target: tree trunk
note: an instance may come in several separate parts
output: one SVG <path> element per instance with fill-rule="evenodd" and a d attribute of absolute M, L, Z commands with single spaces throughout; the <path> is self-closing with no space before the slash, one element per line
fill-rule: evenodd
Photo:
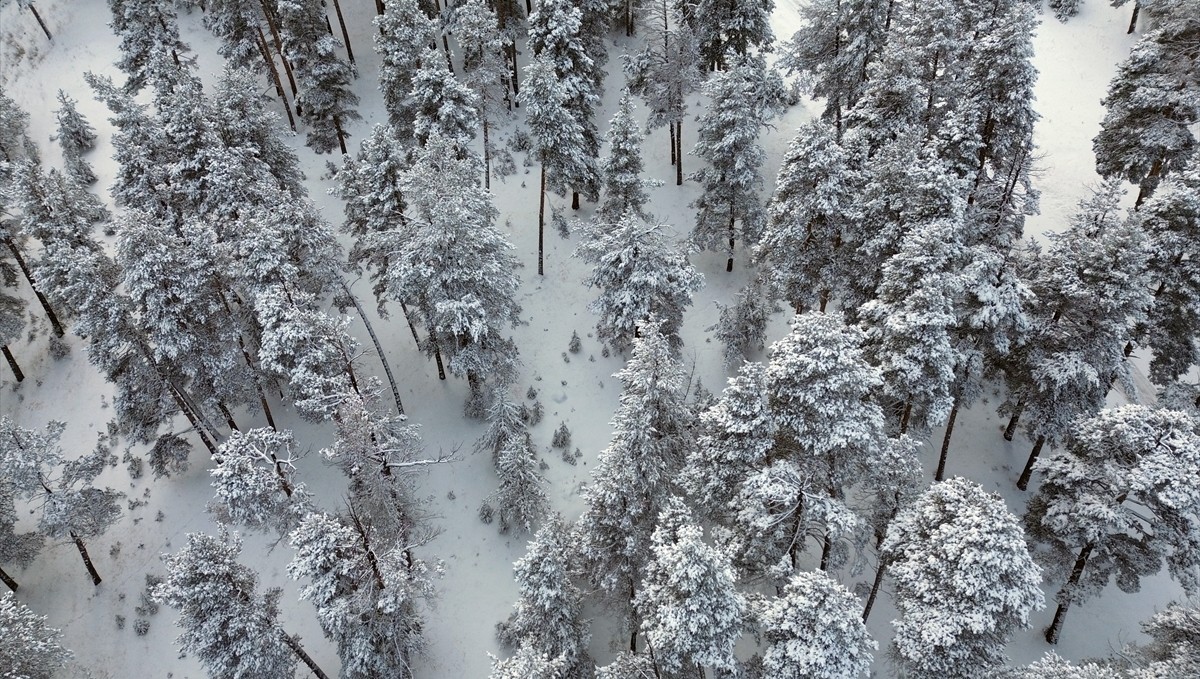
<path fill-rule="evenodd" d="M 406 305 L 403 301 L 400 305 L 404 316 L 408 326 L 409 327 L 415 343 L 420 350 L 420 340 L 415 326 L 412 321 Z"/>
<path fill-rule="evenodd" d="M 1163 160 L 1160 156 L 1153 162 L 1150 170 L 1146 177 L 1141 181 L 1138 195 L 1135 201 L 1134 208 L 1136 210 L 1153 194 L 1153 186 L 1150 182 L 1157 179 L 1161 175 Z"/>
<path fill-rule="evenodd" d="M 101 584 L 102 580 L 95 568 L 89 554 L 83 541 L 74 531 L 70 531 L 70 535 L 81 556 L 87 570 L 95 586 Z"/>
<path fill-rule="evenodd" d="M 375 0 L 375 5 L 378 15 L 382 15 L 385 13 L 386 9 L 384 2 L 384 0 Z"/>
<path fill-rule="evenodd" d="M 43 294 L 35 283 L 30 270 L 22 254 L 12 239 L 8 237 L 5 242 L 27 281 L 35 293 L 37 299 L 43 308 L 55 334 L 59 337 L 65 336 L 65 331 L 56 314 Z"/>
<path fill-rule="evenodd" d="M 485 190 L 490 190 L 490 151 L 489 124 L 485 115 L 482 120 L 483 142 L 483 151 L 485 175 L 484 174 Z"/>
<path fill-rule="evenodd" d="M 899 426 L 899 433 L 902 435 L 907 433 L 908 428 L 911 416 L 912 406 L 911 400 L 905 403 L 901 416 Z"/>
<path fill-rule="evenodd" d="M 819 570 L 826 573 L 828 570 L 833 540 L 829 532 L 827 531 L 823 539 L 823 543 L 819 566 Z"/>
<path fill-rule="evenodd" d="M 578 191 L 572 191 L 572 210 L 577 210 L 580 208 L 579 193 Z"/>
<path fill-rule="evenodd" d="M 296 130 L 296 125 L 291 106 L 286 96 L 279 73 L 269 49 L 267 45 L 265 37 L 261 30 L 261 26 L 255 26 L 258 33 L 258 38 L 259 48 L 263 59 L 267 66 L 276 88 L 277 93 L 285 109 L 287 116 L 290 128 L 294 133 Z"/>
<path fill-rule="evenodd" d="M 1031 478 L 1034 466 L 1039 456 L 1045 441 L 1046 437 L 1043 435 L 1038 437 L 1032 449 L 1026 464 L 1017 482 L 1017 486 L 1020 490 L 1025 491 Z"/>
<path fill-rule="evenodd" d="M 280 630 L 281 635 L 285 643 L 314 674 L 319 679 L 330 679 L 306 652 L 298 642 L 298 641 Z"/>
<path fill-rule="evenodd" d="M 734 259 L 734 254 L 736 246 L 735 233 L 735 219 L 731 212 L 731 217 L 729 221 L 728 234 L 729 232 L 729 253 L 727 263 L 726 271 L 730 273 L 733 269 Z"/>
<path fill-rule="evenodd" d="M 514 106 L 519 108 L 519 74 L 517 60 L 517 53 L 515 44 L 509 44 L 508 49 L 510 57 L 512 69 L 512 88 L 514 99 Z"/>
<path fill-rule="evenodd" d="M 339 117 L 337 115 L 333 116 L 333 120 L 341 152 L 343 156 L 347 155 L 348 153 L 347 147 L 345 141 L 345 136 Z"/>
<path fill-rule="evenodd" d="M 941 448 L 938 466 L 935 475 L 935 481 L 939 482 L 943 480 L 950 443 L 954 428 L 959 408 L 959 400 L 956 398 L 949 415 Z"/>
<path fill-rule="evenodd" d="M 285 73 L 288 78 L 293 97 L 297 96 L 298 91 L 291 66 L 288 60 L 284 54 L 278 28 L 274 14 L 267 0 L 260 0 L 260 4 L 263 10 L 263 14 L 272 37 L 272 41 L 277 52 L 284 67 Z"/>
<path fill-rule="evenodd" d="M 48 40 L 53 40 L 53 36 L 46 25 L 33 3 L 31 1 L 27 6 L 30 11 L 45 34 Z M 1135 21 L 1136 19 L 1136 7 L 1135 9 Z M 1131 25 L 1130 32 L 1132 32 L 1132 23 Z"/>
<path fill-rule="evenodd" d="M 675 132 L 676 154 L 677 158 L 676 167 L 676 180 L 677 186 L 681 186 L 683 182 L 682 153 L 682 120 L 678 120 L 675 124 L 676 129 Z"/>
<path fill-rule="evenodd" d="M 1021 398 L 1017 402 L 1009 421 L 1004 431 L 1003 438 L 1007 441 L 1012 441 L 1020 418 L 1026 405 L 1025 399 Z"/>
<path fill-rule="evenodd" d="M 0 349 L 8 363 L 13 373 L 15 378 L 18 383 L 22 382 L 25 378 L 24 374 L 20 368 L 13 355 L 7 345 L 1 345 Z"/>
<path fill-rule="evenodd" d="M 544 275 L 544 224 L 546 192 L 546 169 L 544 163 L 541 165 L 540 180 L 539 214 L 538 231 L 538 276 Z"/>
<path fill-rule="evenodd" d="M 343 288 L 349 297 L 363 322 L 366 329 L 375 347 L 381 362 L 396 404 L 398 414 L 404 415 L 404 410 L 399 393 L 397 384 L 380 342 L 369 319 L 360 303 L 347 286 L 343 282 Z"/>
<path fill-rule="evenodd" d="M 1127 31 L 1127 34 L 1131 34 L 1135 31 L 1140 11 L 1140 2 L 1135 0 L 1131 18 Z"/>
<path fill-rule="evenodd" d="M 349 36 L 344 19 L 339 0 L 333 0 L 336 15 L 339 21 L 340 26 L 343 39 L 347 53 L 349 64 L 354 65 L 355 61 Z"/>
<path fill-rule="evenodd" d="M 167 386 L 180 410 L 185 416 L 204 444 L 213 456 L 217 456 L 217 451 L 216 447 L 191 409 L 174 386 L 168 383 Z"/>
<path fill-rule="evenodd" d="M 864 608 L 862 619 L 864 624 L 869 617 L 879 591 L 887 569 L 887 563 L 881 556 L 878 564 L 877 569 L 872 587 Z"/>
<path fill-rule="evenodd" d="M 441 37 L 442 39 L 442 45 L 445 53 L 448 69 L 451 74 L 455 73 L 454 67 L 452 59 L 452 54 L 448 42 L 448 37 L 444 32 Z"/>
<path fill-rule="evenodd" d="M 436 365 L 438 370 L 439 380 L 446 380 L 446 375 L 440 348 L 431 330 L 429 340 L 433 348 Z"/>
<path fill-rule="evenodd" d="M 18 583 L 1 568 L 0 569 L 0 579 L 11 591 L 16 592 L 18 589 Z"/>
<path fill-rule="evenodd" d="M 676 146 L 676 132 L 674 123 L 672 122 L 668 124 L 670 136 L 670 157 L 671 165 L 674 166 L 677 164 Z"/>
<path fill-rule="evenodd" d="M 1059 593 L 1060 600 L 1051 624 L 1045 631 L 1045 639 L 1050 644 L 1057 644 L 1066 615 L 1070 605 L 1070 599 L 1065 596 L 1067 589 L 1077 584 L 1081 578 L 1094 544 L 1088 544 L 1082 548 L 1072 570 L 1071 575 L 1067 583 Z"/>
<path fill-rule="evenodd" d="M 231 413 L 223 402 L 218 404 L 218 406 L 220 411 L 226 420 L 227 424 L 230 428 L 231 432 L 237 431 L 240 432 L 241 430 L 238 426 Z"/>

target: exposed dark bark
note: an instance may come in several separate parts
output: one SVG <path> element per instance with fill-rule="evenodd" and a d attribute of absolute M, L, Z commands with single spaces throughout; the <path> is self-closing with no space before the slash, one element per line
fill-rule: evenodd
<path fill-rule="evenodd" d="M 675 122 L 675 132 L 674 136 L 676 147 L 675 154 L 677 159 L 676 166 L 676 182 L 677 186 L 683 185 L 682 148 L 682 119 Z"/>
<path fill-rule="evenodd" d="M 940 453 L 938 466 L 935 475 L 935 481 L 939 482 L 943 480 L 950 443 L 959 409 L 959 401 L 957 397 L 949 415 L 943 440 Z"/>
<path fill-rule="evenodd" d="M 0 346 L 0 350 L 8 363 L 13 373 L 15 378 L 18 383 L 22 382 L 25 378 L 24 374 L 20 368 L 9 348 L 7 345 Z"/>
<path fill-rule="evenodd" d="M 429 342 L 433 348 L 436 365 L 438 370 L 439 380 L 446 380 L 446 376 L 442 356 L 440 351 L 440 347 L 432 331 L 430 331 L 430 335 Z"/>
<path fill-rule="evenodd" d="M 228 408 L 222 401 L 218 406 L 218 407 L 231 431 L 241 431 Z"/>
<path fill-rule="evenodd" d="M 833 539 L 829 532 L 827 531 L 822 541 L 822 551 L 819 564 L 819 570 L 826 572 L 828 571 L 833 542 Z"/>
<path fill-rule="evenodd" d="M 669 123 L 668 126 L 670 137 L 670 157 L 671 165 L 675 166 L 677 162 L 676 149 L 676 132 L 674 123 Z"/>
<path fill-rule="evenodd" d="M 32 2 L 26 5 L 45 34 L 48 40 L 52 41 L 53 37 L 47 26 L 36 8 Z M 1132 23 L 1131 25 L 1130 32 L 1132 32 Z M 1136 12 L 1135 14 L 1135 21 L 1136 19 Z"/>
<path fill-rule="evenodd" d="M 314 674 L 317 679 L 330 679 L 306 652 L 297 640 L 280 630 L 281 636 L 284 642 Z"/>
<path fill-rule="evenodd" d="M 291 66 L 283 51 L 276 17 L 270 3 L 266 0 L 260 0 L 260 4 L 271 35 L 273 44 L 279 56 L 282 63 L 289 82 L 290 88 L 294 97 L 299 93 Z"/>
<path fill-rule="evenodd" d="M 1140 2 L 1135 1 L 1130 22 L 1127 30 L 1127 34 L 1131 34 L 1135 31 L 1140 12 Z"/>
<path fill-rule="evenodd" d="M 1026 405 L 1025 399 L 1021 398 L 1017 402 L 1009 421 L 1004 431 L 1003 438 L 1007 441 L 1012 441 L 1014 436 L 1021 416 Z"/>
<path fill-rule="evenodd" d="M 489 124 L 486 116 L 483 116 L 482 124 L 483 140 L 483 153 L 485 174 L 484 176 L 485 190 L 490 190 L 490 149 Z"/>
<path fill-rule="evenodd" d="M 912 408 L 912 404 L 911 400 L 905 403 L 901 415 L 899 426 L 899 433 L 902 435 L 906 433 L 910 422 Z"/>
<path fill-rule="evenodd" d="M 731 208 L 731 215 L 728 228 L 729 238 L 729 252 L 726 270 L 728 272 L 732 272 L 734 261 L 734 254 L 736 246 L 735 233 L 735 218 L 732 211 L 732 205 Z"/>
<path fill-rule="evenodd" d="M 65 331 L 52 307 L 33 279 L 31 272 L 20 250 L 12 239 L 8 238 L 5 243 L 11 252 L 22 273 L 33 290 L 49 321 L 55 334 L 59 337 L 65 336 Z"/>
<path fill-rule="evenodd" d="M 1043 435 L 1038 437 L 1032 449 L 1025 466 L 1017 482 L 1017 486 L 1020 490 L 1025 491 L 1031 478 L 1034 466 L 1039 457 L 1047 437 Z"/>
<path fill-rule="evenodd" d="M 418 348 L 420 348 L 420 340 L 415 326 L 412 321 L 406 305 L 403 301 L 400 304 L 402 312 L 413 337 L 414 341 Z"/>
<path fill-rule="evenodd" d="M 296 125 L 291 106 L 288 100 L 277 68 L 266 42 L 266 38 L 262 32 L 261 26 L 256 26 L 259 47 L 263 60 L 267 65 L 277 92 L 286 112 L 290 128 L 294 133 L 296 130 Z"/>
<path fill-rule="evenodd" d="M 0 579 L 11 591 L 16 592 L 18 589 L 18 583 L 0 567 Z"/>
<path fill-rule="evenodd" d="M 357 311 L 374 345 L 385 372 L 399 414 L 404 414 L 404 410 L 399 393 L 397 384 L 382 346 L 374 329 L 361 304 L 345 284 L 343 282 L 343 288 Z"/>
<path fill-rule="evenodd" d="M 375 0 L 375 4 L 378 15 L 382 15 L 385 13 L 386 9 L 384 2 L 384 0 Z"/>
<path fill-rule="evenodd" d="M 862 617 L 864 624 L 868 619 L 875 602 L 887 569 L 887 563 L 881 555 L 877 568 L 873 584 L 865 605 Z"/>
<path fill-rule="evenodd" d="M 347 155 L 348 153 L 347 147 L 345 141 L 345 136 L 339 117 L 335 115 L 333 117 L 333 121 L 337 135 L 340 149 L 343 156 Z"/>
<path fill-rule="evenodd" d="M 580 208 L 579 193 L 578 191 L 572 191 L 572 204 L 571 206 L 573 210 L 577 210 Z"/>
<path fill-rule="evenodd" d="M 206 447 L 213 456 L 217 455 L 217 448 L 206 432 L 200 421 L 179 392 L 174 386 L 168 383 L 167 386 L 180 410 L 185 416 Z"/>
<path fill-rule="evenodd" d="M 95 568 L 89 554 L 83 541 L 74 531 L 70 531 L 70 536 L 78 550 L 95 587 L 102 583 L 102 579 Z"/>
<path fill-rule="evenodd" d="M 1059 603 L 1051 624 L 1045 631 L 1045 640 L 1051 644 L 1057 644 L 1065 620 L 1065 616 L 1070 606 L 1070 599 L 1065 595 L 1068 588 L 1075 586 L 1081 578 L 1094 545 L 1089 543 L 1082 548 L 1073 567 L 1071 575 L 1067 583 L 1059 593 Z"/>
<path fill-rule="evenodd" d="M 354 66 L 355 61 L 349 36 L 344 19 L 339 0 L 333 0 L 336 15 L 339 21 L 344 44 L 346 49 L 349 63 Z"/>

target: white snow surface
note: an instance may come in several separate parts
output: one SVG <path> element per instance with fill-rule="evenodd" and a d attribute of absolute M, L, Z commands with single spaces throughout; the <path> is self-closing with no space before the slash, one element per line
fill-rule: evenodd
<path fill-rule="evenodd" d="M 189 532 L 218 530 L 204 506 L 212 497 L 206 453 L 197 441 L 188 473 L 167 480 L 131 479 L 122 464 L 98 480 L 146 504 L 128 511 L 118 525 L 88 546 L 105 582 L 93 588 L 72 544 L 49 545 L 30 568 L 10 573 L 20 582 L 19 599 L 61 629 L 76 658 L 70 676 L 197 679 L 205 674 L 194 658 L 178 658 L 172 609 L 151 616 L 148 634 L 136 636 L 133 626 L 146 573 L 163 574 L 160 555 L 182 547 Z M 419 483 L 442 534 L 422 550 L 425 559 L 444 559 L 447 568 L 436 607 L 427 614 L 428 655 L 419 664 L 417 676 L 434 678 L 485 677 L 490 669 L 489 652 L 500 655 L 493 626 L 508 615 L 516 595 L 511 566 L 523 554 L 528 535 L 502 535 L 476 518 L 479 504 L 497 485 L 489 456 L 471 453 L 484 424 L 461 417 L 465 381 L 438 381 L 434 364 L 419 354 L 401 317 L 375 322 L 401 388 L 407 415 L 421 426 L 428 451 L 458 451 L 457 462 L 437 467 Z M 514 332 L 524 366 L 514 399 L 534 385 L 547 412 L 532 432 L 547 463 L 548 494 L 554 507 L 571 520 L 583 509 L 580 493 L 598 454 L 608 443 L 618 391 L 619 356 L 603 358 L 586 305 L 595 295 L 583 285 L 587 265 L 570 257 L 577 240 L 547 235 L 546 276 L 536 276 L 537 180 L 518 153 L 518 173 L 491 187 L 520 261 L 525 325 Z M 1098 181 L 1090 145 L 1104 112 L 1100 103 L 1112 74 L 1137 37 L 1125 35 L 1129 9 L 1090 0 L 1067 25 L 1046 12 L 1036 38 L 1038 127 L 1041 214 L 1029 220 L 1026 233 L 1035 237 L 1064 228 L 1079 199 Z M 101 179 L 92 189 L 105 198 L 114 174 L 107 109 L 93 98 L 81 75 L 88 70 L 124 80 L 114 65 L 119 40 L 110 32 L 108 4 L 100 0 L 37 0 L 54 38 L 48 43 L 30 14 L 11 1 L 0 7 L 0 84 L 31 116 L 31 132 L 48 166 L 61 166 L 61 154 L 52 142 L 56 90 L 67 90 L 99 133 L 98 147 L 87 156 Z M 67 422 L 63 443 L 69 457 L 90 451 L 112 417 L 109 386 L 87 361 L 80 341 L 68 333 L 72 354 L 58 361 L 48 355 L 48 329 L 26 285 L 37 334 L 12 346 L 28 377 L 18 386 L 5 367 L 0 374 L 0 412 L 26 428 L 41 428 L 49 418 Z M 1098 598 L 1072 608 L 1057 652 L 1071 660 L 1106 654 L 1139 637 L 1138 624 L 1183 591 L 1163 574 L 1143 582 L 1143 591 L 1130 596 L 1111 586 Z M 966 476 L 1001 494 L 1011 511 L 1022 513 L 1027 496 L 1013 487 L 1031 443 L 1003 441 L 995 409 L 1002 395 L 993 392 L 960 418 L 947 474 Z M 716 301 L 729 302 L 747 279 L 748 252 L 741 251 L 732 275 L 724 272 L 724 255 L 701 253 L 691 259 L 708 281 L 684 319 L 684 356 L 705 386 L 718 393 L 729 374 L 722 367 L 720 346 L 705 329 L 717 321 Z M 291 550 L 248 534 L 242 561 L 259 571 L 263 585 L 284 587 L 284 623 L 328 674 L 337 674 L 336 651 L 322 636 L 314 612 L 284 571 Z M 362 121 L 350 128 L 354 148 L 385 115 L 377 88 L 378 65 L 371 47 L 374 2 L 342 0 L 358 65 Z M 299 476 L 326 509 L 337 509 L 345 492 L 343 476 L 314 453 L 330 441 L 332 427 L 307 424 L 274 398 L 271 402 L 280 426 L 293 429 L 299 448 L 313 453 L 299 463 Z M 675 186 L 665 130 L 656 130 L 645 141 L 646 174 L 665 183 L 652 191 L 650 211 L 674 225 L 681 238 L 692 226 L 697 185 Z M 820 103 L 805 101 L 777 120 L 761 139 L 768 153 L 763 200 L 767 198 L 783 151 L 797 126 L 820 112 Z M 333 225 L 343 220 L 340 203 L 326 194 L 332 182 L 322 177 L 328 156 L 317 156 L 281 126 L 297 149 L 312 197 Z M 196 54 L 200 73 L 210 85 L 223 65 L 195 10 L 180 17 L 181 32 Z M 1050 649 L 1040 635 L 1054 611 L 1052 606 L 1033 616 L 1032 627 L 1016 636 L 1007 649 L 1014 662 L 1029 663 Z M 636 44 L 613 33 L 604 105 L 596 120 L 602 131 L 615 111 L 620 88 L 619 55 Z M 886 594 L 877 603 L 868 627 L 880 644 L 874 670 L 882 676 L 891 672 L 884 656 L 895 612 Z M 589 607 L 594 616 L 592 654 L 603 664 L 621 643 L 599 609 Z M 565 420 L 584 456 L 570 467 L 549 446 L 552 431 Z M 786 40 L 796 29 L 798 0 L 777 0 L 774 18 L 776 37 Z M 686 149 L 695 143 L 695 105 L 684 127 Z M 244 412 L 234 414 L 241 426 L 266 426 L 262 418 Z M 565 354 L 573 330 L 584 338 L 581 354 Z M 938 449 L 927 443 L 921 457 L 931 472 Z M 772 341 L 787 331 L 782 314 L 771 324 Z M 371 307 L 369 285 L 360 281 L 354 291 Z M 837 576 L 850 589 L 870 575 Z M 512 118 L 492 134 L 505 137 L 515 126 Z M 376 358 L 366 356 L 367 370 L 382 375 Z M 687 156 L 684 170 L 696 170 L 697 158 Z M 587 205 L 576 216 L 587 219 L 595 206 Z M 366 336 L 357 320 L 352 328 L 362 341 Z"/>

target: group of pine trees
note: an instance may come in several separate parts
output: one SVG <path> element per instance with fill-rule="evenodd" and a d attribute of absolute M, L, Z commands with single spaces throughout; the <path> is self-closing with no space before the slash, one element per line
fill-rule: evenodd
<path fill-rule="evenodd" d="M 489 421 L 478 449 L 490 452 L 501 484 L 488 500 L 503 529 L 535 533 L 515 572 L 521 598 L 497 634 L 513 657 L 495 660 L 492 677 L 823 676 L 865 676 L 877 649 L 864 624 L 885 580 L 898 613 L 889 656 L 909 676 L 1153 676 L 1196 669 L 1197 610 L 1176 604 L 1145 624 L 1154 643 L 1107 665 L 1072 666 L 1053 655 L 1026 669 L 1005 669 L 1004 643 L 1044 604 L 1043 577 L 1059 590 L 1047 641 L 1056 642 L 1068 609 L 1114 580 L 1129 592 L 1163 567 L 1191 594 L 1200 589 L 1200 389 L 1183 381 L 1200 362 L 1200 157 L 1191 127 L 1200 116 L 1193 56 L 1200 5 L 1136 0 L 1147 29 L 1113 82 L 1095 155 L 1104 182 L 1044 248 L 1022 238 L 1024 219 L 1035 211 L 1031 44 L 1036 9 L 1024 0 L 906 4 L 880 0 L 812 0 L 797 35 L 774 46 L 770 0 L 559 0 L 384 1 L 376 2 L 375 39 L 386 118 L 350 154 L 348 127 L 358 119 L 353 51 L 337 0 L 340 42 L 322 0 L 197 1 L 230 67 L 206 93 L 167 0 L 109 0 L 126 83 L 88 74 L 88 85 L 112 113 L 115 216 L 89 190 L 95 132 L 63 91 L 57 116 L 64 171 L 44 168 L 18 106 L 0 93 L 0 283 L 28 280 L 56 337 L 69 325 L 86 342 L 88 358 L 113 384 L 120 435 L 152 447 L 152 467 L 164 476 L 186 464 L 187 443 L 170 425 L 179 413 L 211 454 L 218 536 L 191 534 L 153 596 L 180 611 L 181 644 L 215 676 L 292 677 L 299 663 L 326 676 L 279 620 L 279 589 L 259 591 L 257 573 L 239 562 L 239 529 L 271 532 L 295 551 L 289 569 L 339 654 L 341 677 L 411 676 L 438 567 L 416 553 L 437 532 L 422 512 L 414 472 L 448 457 L 422 458 L 418 430 L 407 422 L 385 359 L 395 410 L 358 364 L 362 351 L 340 312 L 355 307 L 383 358 L 383 349 L 342 276 L 367 271 L 382 316 L 398 305 L 419 349 L 469 386 L 467 414 Z M 590 264 L 599 338 L 627 356 L 611 442 L 599 456 L 578 522 L 552 518 L 526 416 L 509 396 L 521 367 L 509 330 L 521 323 L 516 264 L 491 197 L 494 122 L 523 107 L 539 183 L 538 275 L 543 275 L 547 193 L 600 203 L 575 253 Z M 119 493 L 93 484 L 112 456 L 106 447 L 64 463 L 59 422 L 31 431 L 5 420 L 0 425 L 0 561 L 29 564 L 46 538 L 72 540 L 99 585 L 84 543 L 119 519 Z M 1001 382 L 1009 441 L 1020 426 L 1034 447 L 1016 485 L 1039 481 L 1023 521 L 976 483 L 946 474 L 956 417 Z M 735 375 L 718 397 L 691 382 L 680 355 L 682 317 L 704 279 L 686 258 L 692 248 L 724 252 L 731 271 L 740 247 L 750 254 L 754 275 L 716 327 Z M 667 127 L 676 179 L 700 184 L 689 241 L 675 244 L 649 207 L 635 95 L 644 101 L 650 130 Z M 257 93 L 264 77 L 314 152 L 342 154 L 331 170 L 352 245 L 347 263 L 333 231 L 307 196 L 298 162 Z M 333 423 L 337 438 L 320 455 L 348 476 L 344 506 L 323 508 L 301 480 L 297 441 L 274 425 L 270 402 L 285 393 L 303 418 Z M 788 146 L 769 203 L 761 204 L 762 132 L 789 97 L 774 62 L 826 107 Z M 621 59 L 626 91 L 603 142 L 597 122 L 612 27 L 641 35 L 640 50 Z M 42 622 L 6 597 L 0 609 L 23 641 L 14 663 L 62 664 L 65 657 Z M 585 591 L 620 617 L 629 645 L 603 668 L 590 659 Z M 1102 409 L 1114 384 L 1133 392 L 1129 355 L 1146 348 L 1164 406 Z M 24 377 L 9 346 L 29 323 L 22 298 L 0 291 L 0 343 L 18 381 Z M 708 100 L 698 119 L 695 172 L 684 175 L 683 121 L 698 93 Z M 944 426 L 934 485 L 928 487 L 916 454 L 922 441 Z M 870 566 L 875 580 L 861 600 L 834 576 Z M 785 305 L 795 311 L 787 335 L 767 346 L 766 324 Z M 16 501 L 39 508 L 37 532 L 16 533 Z M 267 428 L 239 428 L 236 411 L 265 416 Z M 1127 181 L 1139 185 L 1134 211 L 1122 210 Z M 733 651 L 748 636 L 759 640 L 752 658 Z M 1050 3 L 1063 18 L 1079 3 Z"/>

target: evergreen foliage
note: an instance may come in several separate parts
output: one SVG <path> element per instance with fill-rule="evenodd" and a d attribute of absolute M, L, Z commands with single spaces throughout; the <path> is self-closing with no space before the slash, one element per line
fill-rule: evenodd
<path fill-rule="evenodd" d="M 61 646 L 61 631 L 46 626 L 46 618 L 35 613 L 16 599 L 13 593 L 5 592 L 0 598 L 0 629 L 5 630 L 5 642 L 0 648 L 0 667 L 4 668 L 4 676 L 16 679 L 51 679 L 70 657 L 70 652 Z"/>

